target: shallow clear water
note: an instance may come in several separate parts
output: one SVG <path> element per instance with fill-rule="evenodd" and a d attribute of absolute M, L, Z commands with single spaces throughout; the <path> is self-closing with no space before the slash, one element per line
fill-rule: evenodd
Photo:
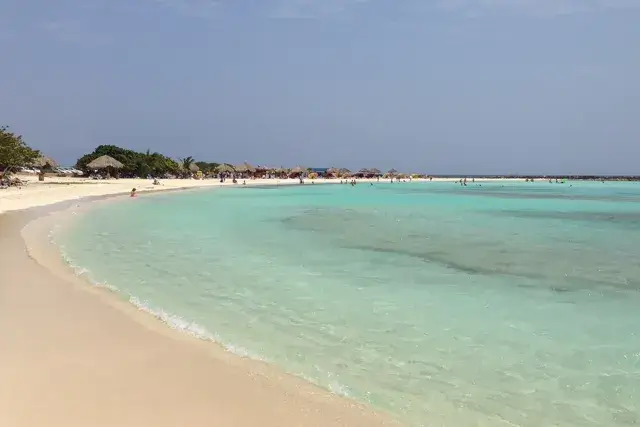
<path fill-rule="evenodd" d="M 155 313 L 173 326 L 222 343 L 234 352 L 264 359 L 330 389 L 377 406 L 416 426 L 625 426 L 640 422 L 640 183 L 587 183 L 557 184 L 525 183 L 486 183 L 463 188 L 452 183 L 413 183 L 346 186 L 337 185 L 224 189 L 144 197 L 105 205 L 80 218 L 74 227 L 55 237 L 72 264 L 86 268 L 94 281 L 111 285 L 133 302 Z"/>

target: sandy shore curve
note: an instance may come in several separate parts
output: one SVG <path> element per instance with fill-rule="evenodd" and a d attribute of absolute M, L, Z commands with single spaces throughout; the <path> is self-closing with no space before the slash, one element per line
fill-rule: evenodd
<path fill-rule="evenodd" d="M 0 423 L 3 427 L 146 426 L 387 426 L 399 424 L 387 416 L 349 399 L 334 395 L 303 380 L 284 373 L 271 365 L 232 354 L 215 344 L 196 339 L 174 330 L 105 289 L 92 286 L 77 276 L 64 264 L 56 247 L 50 242 L 49 231 L 54 225 L 74 220 L 72 216 L 96 201 L 85 199 L 26 210 L 0 214 L 0 389 Z M 74 195 L 85 198 L 84 189 Z M 129 184 L 123 183 L 121 194 Z"/>

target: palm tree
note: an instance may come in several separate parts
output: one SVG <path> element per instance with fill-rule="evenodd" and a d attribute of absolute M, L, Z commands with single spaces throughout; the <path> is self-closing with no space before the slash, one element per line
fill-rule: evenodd
<path fill-rule="evenodd" d="M 184 173 L 189 173 L 191 170 L 191 168 L 194 163 L 194 159 L 191 155 L 187 157 L 182 159 L 180 159 L 180 166 Z"/>
<path fill-rule="evenodd" d="M 184 170 L 190 170 L 192 163 L 193 165 L 194 159 L 192 156 L 188 156 L 188 157 L 181 159 L 181 163 Z"/>

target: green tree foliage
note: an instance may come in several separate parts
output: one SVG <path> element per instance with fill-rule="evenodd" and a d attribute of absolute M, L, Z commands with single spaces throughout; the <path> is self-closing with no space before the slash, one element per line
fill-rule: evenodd
<path fill-rule="evenodd" d="M 120 176 L 127 177 L 138 177 L 145 178 L 149 175 L 156 177 L 161 177 L 167 174 L 176 174 L 180 173 L 180 165 L 172 159 L 156 152 L 151 153 L 149 149 L 144 153 L 137 152 L 112 145 L 100 145 L 93 152 L 85 155 L 79 159 L 76 164 L 76 168 L 88 172 L 87 164 L 99 157 L 107 155 L 121 162 L 124 166 L 120 171 Z"/>
<path fill-rule="evenodd" d="M 21 135 L 17 135 L 10 131 L 8 127 L 4 126 L 0 126 L 0 169 L 3 170 L 11 168 L 31 165 L 40 156 L 40 152 L 29 147 L 23 140 Z"/>
<path fill-rule="evenodd" d="M 194 162 L 194 158 L 190 156 L 187 157 L 182 159 L 181 160 L 181 167 L 183 170 L 188 172 L 190 170 L 191 166 Z"/>
<path fill-rule="evenodd" d="M 199 161 L 195 163 L 205 175 L 212 174 L 216 173 L 216 168 L 221 164 L 219 163 Z"/>

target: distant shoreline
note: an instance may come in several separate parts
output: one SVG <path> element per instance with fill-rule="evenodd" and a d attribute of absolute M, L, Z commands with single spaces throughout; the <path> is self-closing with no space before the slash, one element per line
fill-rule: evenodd
<path fill-rule="evenodd" d="M 440 174 L 436 175 L 428 175 L 431 177 L 441 179 L 445 178 L 449 179 L 462 178 L 487 179 L 540 179 L 538 180 L 559 179 L 590 181 L 640 181 L 640 175 L 467 175 L 455 174 L 451 175 L 445 174 Z"/>
<path fill-rule="evenodd" d="M 299 185 L 299 179 L 241 179 L 235 185 L 230 179 L 222 183 L 215 179 L 196 180 L 192 179 L 162 179 L 160 185 L 153 185 L 152 181 L 145 179 L 126 179 L 95 180 L 81 177 L 47 177 L 44 182 L 39 182 L 36 175 L 19 175 L 28 185 L 0 190 L 0 213 L 53 204 L 69 200 L 75 200 L 86 197 L 128 194 L 135 187 L 138 193 L 143 193 L 192 188 L 244 187 L 259 186 Z M 522 181 L 527 180 L 540 181 L 551 180 L 636 182 L 640 180 L 640 176 L 552 175 L 451 175 L 432 175 L 427 178 L 400 178 L 405 182 L 456 182 L 473 179 L 483 181 Z M 340 184 L 340 182 L 347 182 L 352 178 L 318 178 L 314 180 L 304 179 L 305 184 Z M 387 183 L 391 178 L 354 178 L 359 183 Z"/>

